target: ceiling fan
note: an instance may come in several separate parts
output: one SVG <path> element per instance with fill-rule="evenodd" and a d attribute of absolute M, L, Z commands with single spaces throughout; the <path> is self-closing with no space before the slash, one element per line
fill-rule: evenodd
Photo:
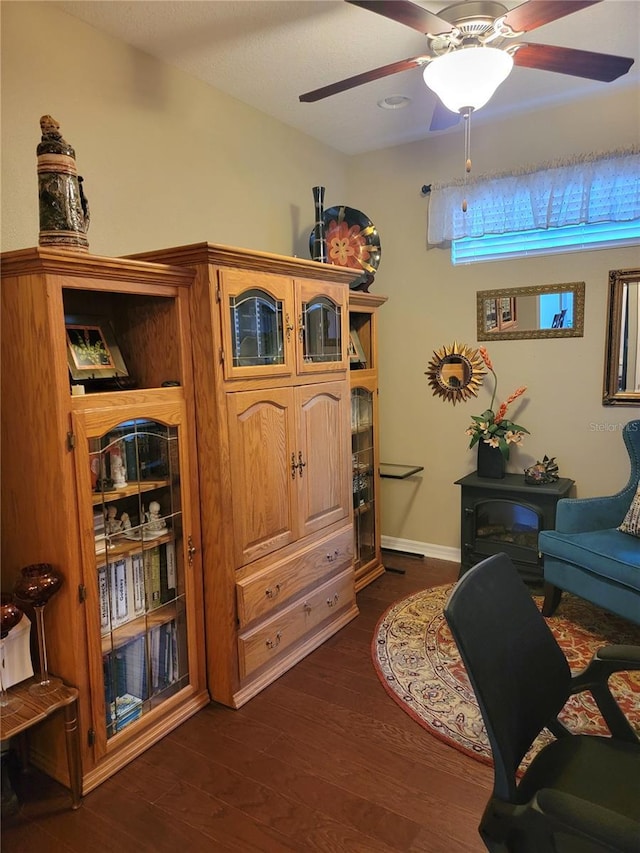
<path fill-rule="evenodd" d="M 417 67 L 424 68 L 425 83 L 439 96 L 429 130 L 443 130 L 456 124 L 462 115 L 468 118 L 471 112 L 485 105 L 500 84 L 511 72 L 513 65 L 550 71 L 606 82 L 610 82 L 627 73 L 634 59 L 564 47 L 516 41 L 522 36 L 541 26 L 598 3 L 603 0 L 527 0 L 509 11 L 503 4 L 494 0 L 466 0 L 454 3 L 436 14 L 408 0 L 346 0 L 349 4 L 361 7 L 419 31 L 427 36 L 429 53 L 389 64 L 301 95 L 301 102 L 314 102 L 365 83 Z"/>

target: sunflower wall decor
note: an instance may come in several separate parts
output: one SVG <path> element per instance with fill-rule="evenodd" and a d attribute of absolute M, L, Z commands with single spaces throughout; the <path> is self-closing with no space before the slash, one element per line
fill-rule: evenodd
<path fill-rule="evenodd" d="M 455 342 L 451 345 L 445 345 L 438 350 L 434 351 L 433 356 L 428 365 L 428 369 L 425 373 L 434 394 L 453 403 L 464 401 L 477 394 L 486 373 L 485 365 L 478 351 L 463 344 Z"/>

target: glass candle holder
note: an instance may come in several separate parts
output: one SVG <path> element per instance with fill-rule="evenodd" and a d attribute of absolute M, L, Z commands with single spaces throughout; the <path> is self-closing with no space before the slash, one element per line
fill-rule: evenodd
<path fill-rule="evenodd" d="M 47 603 L 50 599 L 60 588 L 62 584 L 62 578 L 49 563 L 32 564 L 23 568 L 14 588 L 14 596 L 18 604 L 31 605 L 35 610 L 40 667 L 40 681 L 29 688 L 32 694 L 41 695 L 56 691 L 62 684 L 62 680 L 49 676 L 48 667 L 44 620 L 44 610 Z"/>

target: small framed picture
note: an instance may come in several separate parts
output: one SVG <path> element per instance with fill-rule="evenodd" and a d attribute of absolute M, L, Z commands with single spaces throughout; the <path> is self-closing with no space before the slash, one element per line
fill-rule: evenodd
<path fill-rule="evenodd" d="M 354 328 L 350 332 L 349 345 L 348 350 L 350 363 L 353 365 L 366 367 L 367 360 L 357 332 Z"/>
<path fill-rule="evenodd" d="M 115 338 L 111 324 L 105 318 L 95 317 L 67 316 L 65 320 L 68 364 L 71 376 L 74 380 L 93 379 L 102 379 L 128 376 L 128 372 Z"/>

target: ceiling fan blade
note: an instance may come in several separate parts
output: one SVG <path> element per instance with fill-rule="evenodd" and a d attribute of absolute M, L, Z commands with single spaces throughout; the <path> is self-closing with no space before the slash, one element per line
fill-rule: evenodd
<path fill-rule="evenodd" d="M 455 113 L 445 107 L 439 99 L 437 99 L 429 130 L 434 131 L 444 130 L 457 125 L 461 118 L 460 113 Z"/>
<path fill-rule="evenodd" d="M 550 71 L 605 82 L 610 82 L 627 73 L 635 60 L 629 58 L 563 47 L 540 44 L 523 44 L 514 54 L 514 64 L 518 66 Z"/>
<path fill-rule="evenodd" d="M 390 75 L 425 65 L 430 57 L 424 56 L 419 56 L 386 65 L 326 86 L 299 96 L 300 102 L 314 102 L 335 94 Z"/>
<path fill-rule="evenodd" d="M 449 32 L 452 28 L 450 24 L 424 8 L 406 0 L 346 0 L 346 2 L 373 12 L 410 27 L 424 34 L 428 32 L 438 33 L 443 32 Z"/>
<path fill-rule="evenodd" d="M 539 27 L 585 8 L 602 2 L 602 0 L 529 0 L 510 11 L 505 17 L 505 22 L 516 32 L 529 32 Z"/>

